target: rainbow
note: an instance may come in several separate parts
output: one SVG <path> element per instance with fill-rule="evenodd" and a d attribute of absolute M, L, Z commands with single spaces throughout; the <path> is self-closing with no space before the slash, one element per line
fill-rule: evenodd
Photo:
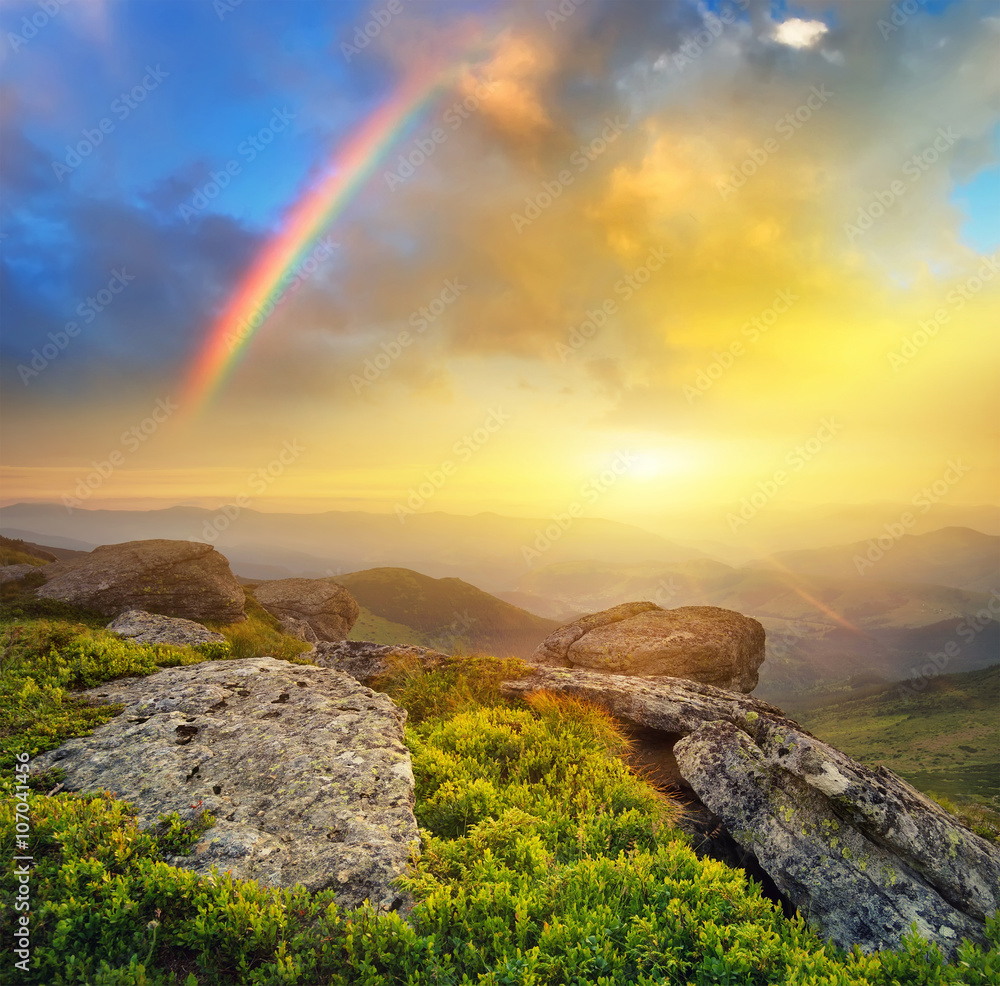
<path fill-rule="evenodd" d="M 185 387 L 183 405 L 188 414 L 203 407 L 218 390 L 281 295 L 282 287 L 303 261 L 313 241 L 343 210 L 396 140 L 452 76 L 438 71 L 425 71 L 409 78 L 365 120 L 335 153 L 326 176 L 294 205 L 277 235 L 267 244 L 239 285 L 220 317 L 215 321 L 189 372 Z"/>

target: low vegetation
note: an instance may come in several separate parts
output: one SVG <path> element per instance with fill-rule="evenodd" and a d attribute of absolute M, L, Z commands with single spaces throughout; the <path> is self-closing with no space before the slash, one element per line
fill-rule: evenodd
<path fill-rule="evenodd" d="M 996 710 L 1000 705 L 1000 664 L 980 670 L 932 677 L 908 686 L 897 683 L 880 687 L 874 693 L 797 713 L 796 718 L 817 736 L 868 766 L 884 765 L 947 805 L 979 835 L 996 841 L 1000 832 L 1000 736 L 996 724 Z"/>
<path fill-rule="evenodd" d="M 901 951 L 866 956 L 825 945 L 802 919 L 787 919 L 741 871 L 698 857 L 672 824 L 678 810 L 622 764 L 628 742 L 605 713 L 575 701 L 538 695 L 528 707 L 505 702 L 498 684 L 516 665 L 471 658 L 429 673 L 401 659 L 382 683 L 410 713 L 407 738 L 413 757 L 421 845 L 404 885 L 414 903 L 408 915 L 338 910 L 331 892 L 278 891 L 218 874 L 203 878 L 168 862 L 191 847 L 211 818 L 164 817 L 154 830 L 139 831 L 129 806 L 106 793 L 83 795 L 31 793 L 31 965 L 13 981 L 48 986 L 206 986 L 210 984 L 426 984 L 430 986 L 569 986 L 625 984 L 896 986 L 903 984 L 984 986 L 1000 980 L 1000 922 L 990 922 L 991 951 L 964 944 L 955 963 L 946 963 L 935 948 L 912 936 Z M 22 710 L 4 722 L 4 750 L 32 753 L 105 721 L 114 710 L 90 710 L 86 719 L 74 691 L 121 674 L 150 674 L 165 666 L 205 660 L 206 654 L 182 648 L 161 649 L 106 639 L 94 618 L 25 605 L 4 611 L 1 630 L 9 648 L 0 677 L 3 705 Z M 3 770 L 0 845 L 7 859 L 16 854 L 10 766 Z M 17 889 L 11 866 L 0 877 L 0 898 L 8 909 Z M 5 932 L 0 947 L 2 968 L 13 969 L 12 937 Z"/>

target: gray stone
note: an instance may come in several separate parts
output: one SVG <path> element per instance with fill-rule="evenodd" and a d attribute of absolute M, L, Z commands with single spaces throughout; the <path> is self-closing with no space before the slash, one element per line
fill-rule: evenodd
<path fill-rule="evenodd" d="M 365 641 L 345 641 L 335 642 L 321 642 L 306 657 L 318 665 L 333 668 L 343 671 L 366 685 L 371 683 L 392 669 L 397 660 L 417 661 L 428 670 L 441 667 L 454 660 L 448 655 L 422 647 L 406 645 L 382 645 Z"/>
<path fill-rule="evenodd" d="M 948 813 L 883 766 L 873 771 L 802 731 L 762 718 L 740 726 L 730 722 L 710 722 L 676 744 L 673 751 L 681 772 L 738 842 L 751 850 L 778 887 L 834 943 L 847 950 L 857 943 L 864 951 L 899 947 L 915 921 L 918 932 L 951 956 L 965 936 L 985 946 L 984 918 L 1000 907 L 1000 850 L 957 823 Z"/>
<path fill-rule="evenodd" d="M 290 633 L 310 642 L 344 640 L 359 616 L 359 606 L 347 589 L 336 583 L 321 579 L 291 578 L 261 582 L 252 589 L 254 597 L 263 608 L 283 621 L 296 621 L 288 624 Z M 301 624 L 308 627 L 313 637 L 301 636 L 305 632 Z"/>
<path fill-rule="evenodd" d="M 107 629 L 134 642 L 156 644 L 160 643 L 181 646 L 194 646 L 201 643 L 214 642 L 226 643 L 226 639 L 223 635 L 209 630 L 203 625 L 195 621 L 149 613 L 141 610 L 131 609 L 121 614 L 107 625 Z"/>
<path fill-rule="evenodd" d="M 857 944 L 865 950 L 900 948 L 911 923 L 951 956 L 964 936 L 985 944 L 984 917 L 1000 907 L 1000 850 L 965 828 L 941 808 L 884 767 L 871 770 L 819 740 L 773 706 L 749 696 L 690 681 L 667 677 L 638 678 L 568 669 L 538 668 L 529 678 L 504 682 L 501 689 L 510 698 L 543 691 L 572 696 L 602 706 L 623 722 L 677 738 L 669 754 L 684 781 L 782 893 L 826 937 L 845 949 Z"/>
<path fill-rule="evenodd" d="M 733 611 L 709 606 L 689 606 L 666 610 L 650 602 L 635 602 L 620 605 L 582 618 L 555 631 L 540 644 L 529 660 L 534 664 L 578 668 L 628 675 L 665 675 L 698 681 L 737 691 L 750 692 L 757 685 L 759 668 L 764 659 L 765 631 L 760 622 Z"/>
<path fill-rule="evenodd" d="M 0 584 L 10 581 L 17 581 L 32 573 L 41 571 L 42 567 L 29 564 L 20 563 L 12 565 L 0 567 Z"/>
<path fill-rule="evenodd" d="M 111 616 L 133 609 L 196 620 L 235 622 L 244 620 L 245 593 L 228 566 L 228 561 L 210 545 L 196 542 L 154 539 L 101 546 L 81 558 L 48 566 L 43 571 L 49 581 L 37 591 L 39 597 L 57 599 Z"/>
<path fill-rule="evenodd" d="M 413 813 L 414 785 L 409 753 L 402 739 L 406 713 L 344 673 L 265 657 L 170 668 L 148 677 L 117 680 L 84 693 L 90 699 L 125 704 L 125 712 L 87 737 L 73 740 L 31 762 L 33 771 L 57 766 L 66 771 L 65 787 L 74 791 L 111 790 L 136 806 L 140 827 L 153 826 L 159 814 L 176 811 L 189 820 L 206 808 L 216 816 L 216 824 L 202 835 L 191 855 L 173 858 L 170 863 L 205 874 L 214 865 L 240 879 L 255 879 L 269 886 L 290 887 L 299 882 L 312 891 L 333 887 L 340 905 L 354 908 L 365 900 L 386 909 L 407 903 L 391 884 L 404 870 L 418 833 Z"/>

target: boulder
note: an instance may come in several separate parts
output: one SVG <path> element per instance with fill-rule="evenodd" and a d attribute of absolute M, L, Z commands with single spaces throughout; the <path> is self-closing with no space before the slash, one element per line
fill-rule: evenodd
<path fill-rule="evenodd" d="M 422 647 L 405 645 L 382 645 L 365 641 L 343 641 L 334 642 L 320 642 L 307 658 L 320 666 L 330 667 L 345 672 L 364 684 L 369 685 L 392 668 L 394 659 L 414 660 L 419 662 L 427 669 L 437 668 L 453 661 L 448 655 Z"/>
<path fill-rule="evenodd" d="M 529 678 L 504 682 L 501 689 L 509 698 L 541 691 L 570 695 L 602 706 L 623 722 L 663 737 L 659 756 L 683 781 L 746 853 L 751 873 L 759 866 L 785 900 L 810 919 L 824 936 L 844 949 L 858 943 L 865 951 L 899 947 L 911 924 L 951 956 L 964 936 L 985 944 L 984 917 L 1000 907 L 1000 850 L 959 824 L 948 813 L 884 767 L 871 770 L 819 740 L 773 706 L 750 697 L 703 684 L 667 677 L 636 678 L 576 670 L 539 668 Z"/>
<path fill-rule="evenodd" d="M 37 591 L 39 597 L 61 600 L 111 616 L 133 609 L 196 620 L 214 620 L 227 623 L 244 620 L 245 594 L 231 571 L 227 560 L 210 545 L 197 542 L 155 539 L 100 546 L 78 560 L 57 563 L 41 570 L 49 580 Z"/>
<path fill-rule="evenodd" d="M 0 584 L 10 581 L 16 581 L 21 579 L 30 574 L 42 571 L 42 567 L 24 563 L 19 563 L 0 567 Z"/>
<path fill-rule="evenodd" d="M 886 768 L 870 769 L 803 732 L 763 718 L 742 725 L 726 722 L 708 723 L 676 744 L 673 751 L 681 771 L 709 808 L 719 815 L 734 838 L 749 849 L 782 892 L 834 943 L 845 950 L 857 944 L 866 952 L 899 947 L 912 925 L 951 958 L 964 937 L 987 946 L 984 921 L 1000 907 L 1000 850 L 956 822 L 946 811 Z"/>
<path fill-rule="evenodd" d="M 336 583 L 321 579 L 290 578 L 258 583 L 253 591 L 254 596 L 263 608 L 283 621 L 286 631 L 309 642 L 344 640 L 358 618 L 359 606 L 347 589 Z M 307 626 L 313 637 L 303 635 Z"/>
<path fill-rule="evenodd" d="M 201 643 L 214 642 L 225 643 L 226 639 L 222 634 L 211 631 L 201 624 L 190 620 L 153 614 L 140 610 L 132 609 L 124 612 L 107 625 L 108 630 L 138 643 L 169 644 L 180 646 L 194 646 Z"/>
<path fill-rule="evenodd" d="M 529 661 L 534 664 L 579 668 L 635 676 L 664 675 L 698 681 L 741 692 L 751 692 L 758 682 L 757 670 L 764 661 L 765 631 L 760 622 L 733 611 L 709 606 L 689 606 L 666 610 L 649 601 L 624 604 L 584 617 L 553 632 L 537 648 Z"/>
<path fill-rule="evenodd" d="M 213 865 L 237 877 L 287 889 L 299 882 L 312 891 L 333 887 L 339 904 L 354 908 L 367 899 L 378 908 L 394 908 L 407 903 L 391 882 L 404 871 L 419 834 L 413 813 L 414 779 L 402 732 L 406 716 L 387 696 L 375 693 L 341 672 L 263 657 L 170 668 L 148 677 L 117 680 L 84 693 L 89 699 L 125 704 L 124 712 L 86 738 L 74 739 L 31 762 L 32 770 L 62 767 L 70 791 L 112 790 L 135 805 L 139 827 L 153 827 L 159 814 L 176 811 L 188 820 L 208 809 L 217 822 L 203 834 L 190 855 L 171 858 L 170 863 L 206 874 Z"/>

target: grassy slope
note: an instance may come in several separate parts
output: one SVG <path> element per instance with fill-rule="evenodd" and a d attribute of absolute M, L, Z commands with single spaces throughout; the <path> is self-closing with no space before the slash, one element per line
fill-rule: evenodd
<path fill-rule="evenodd" d="M 403 568 L 378 568 L 336 577 L 335 581 L 347 587 L 359 604 L 376 617 L 424 636 L 423 643 L 446 652 L 481 651 L 502 656 L 527 656 L 559 623 L 524 611 L 456 578 L 435 579 Z M 401 643 L 410 642 L 398 637 L 378 642 Z M 362 639 L 352 632 L 352 639 Z"/>
<path fill-rule="evenodd" d="M 912 938 L 900 953 L 844 954 L 823 943 L 800 919 L 788 920 L 741 871 L 697 857 L 670 824 L 673 808 L 621 763 L 625 741 L 607 715 L 574 701 L 538 696 L 529 708 L 513 708 L 499 696 L 498 683 L 516 669 L 479 658 L 428 674 L 405 666 L 382 684 L 411 715 L 406 738 L 412 753 L 422 846 L 406 882 L 416 901 L 407 919 L 363 908 L 344 915 L 333 904 L 333 892 L 280 891 L 174 868 L 165 859 L 188 850 L 211 819 L 190 811 L 162 820 L 156 831 L 138 832 L 128 806 L 108 795 L 31 794 L 31 968 L 16 980 L 32 986 L 233 986 L 240 984 L 486 986 L 656 986 L 663 983 L 823 986 L 986 985 L 1000 977 L 1000 953 L 963 946 L 957 965 Z M 65 689 L 205 658 L 188 650 L 110 641 L 102 629 L 57 618 L 57 607 L 29 605 L 13 620 L 14 606 L 0 618 L 9 634 L 19 626 L 18 659 L 4 669 L 12 698 L 43 713 L 23 720 L 10 752 L 39 748 L 28 736 L 48 724 L 33 679 L 58 706 Z M 9 859 L 14 852 L 13 772 L 0 775 L 0 844 Z M 0 872 L 0 899 L 14 900 L 18 885 L 11 866 Z M 1 967 L 14 963 L 12 935 L 0 940 Z M 1000 942 L 1000 925 L 992 925 L 991 938 Z"/>
<path fill-rule="evenodd" d="M 55 560 L 54 556 L 48 555 L 44 557 L 37 553 L 33 553 L 29 547 L 22 541 L 0 536 L 0 566 L 7 566 L 21 564 L 29 564 L 37 566 L 43 566 Z"/>
<path fill-rule="evenodd" d="M 865 698 L 793 713 L 812 733 L 869 766 L 884 764 L 923 790 L 955 797 L 970 795 L 994 799 L 1000 808 L 1000 724 L 997 711 L 1000 706 L 1000 664 L 987 669 L 958 674 L 944 674 L 928 680 L 922 691 L 895 684 Z"/>

